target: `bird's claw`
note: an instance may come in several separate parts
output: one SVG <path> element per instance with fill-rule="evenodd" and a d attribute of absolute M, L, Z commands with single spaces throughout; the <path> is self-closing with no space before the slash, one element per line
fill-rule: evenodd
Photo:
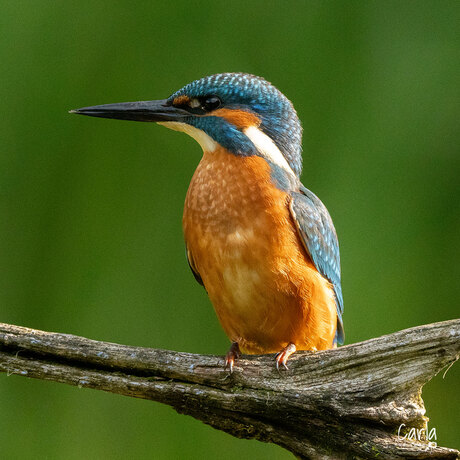
<path fill-rule="evenodd" d="M 228 369 L 230 374 L 234 373 L 233 372 L 234 362 L 235 360 L 232 358 L 228 358 L 227 356 L 225 366 L 225 370 L 227 370 Z"/>
<path fill-rule="evenodd" d="M 280 371 L 280 364 L 285 370 L 289 370 L 289 369 L 286 363 L 282 358 L 278 358 L 278 356 L 282 353 L 280 352 L 278 353 L 277 353 L 275 357 L 276 363 L 276 368 L 279 373 Z"/>
<path fill-rule="evenodd" d="M 225 364 L 224 370 L 225 368 L 225 370 L 229 369 L 229 374 L 232 374 L 233 372 L 235 362 L 240 358 L 241 354 L 238 343 L 234 342 L 233 342 L 229 350 L 226 355 Z"/>
<path fill-rule="evenodd" d="M 276 364 L 276 368 L 279 373 L 280 371 L 280 366 L 284 367 L 285 371 L 289 369 L 286 363 L 291 355 L 296 351 L 296 347 L 293 343 L 289 343 L 288 345 L 275 355 Z"/>

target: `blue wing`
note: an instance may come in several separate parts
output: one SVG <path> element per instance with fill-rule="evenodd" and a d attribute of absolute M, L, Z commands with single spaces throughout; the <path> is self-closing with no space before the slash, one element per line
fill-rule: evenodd
<path fill-rule="evenodd" d="M 340 258 L 338 241 L 335 229 L 331 218 L 326 208 L 316 195 L 300 184 L 299 192 L 292 192 L 292 198 L 290 209 L 305 248 L 319 272 L 332 284 L 335 293 L 338 317 L 337 321 L 336 340 L 339 344 L 343 344 L 344 340 L 344 331 L 342 318 L 343 310 L 343 301 L 341 285 Z"/>

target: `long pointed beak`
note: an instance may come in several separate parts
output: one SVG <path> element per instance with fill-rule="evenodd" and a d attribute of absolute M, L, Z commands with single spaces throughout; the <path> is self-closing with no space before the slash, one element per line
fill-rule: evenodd
<path fill-rule="evenodd" d="M 173 106 L 167 103 L 167 100 L 157 100 L 153 101 L 146 101 L 119 103 L 100 105 L 71 110 L 68 112 L 95 117 L 150 122 L 179 121 L 191 115 L 188 111 Z"/>

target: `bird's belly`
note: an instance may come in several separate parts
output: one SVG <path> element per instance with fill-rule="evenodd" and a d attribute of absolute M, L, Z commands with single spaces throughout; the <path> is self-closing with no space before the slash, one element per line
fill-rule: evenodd
<path fill-rule="evenodd" d="M 290 278 L 288 260 L 277 259 L 270 247 L 263 247 L 263 232 L 254 232 L 254 225 L 248 228 L 239 227 L 234 234 L 228 234 L 225 250 L 214 255 L 211 259 L 217 270 L 210 270 L 208 284 L 210 284 L 209 295 L 224 329 L 231 340 L 239 343 L 242 350 L 249 352 L 271 352 L 278 351 L 290 342 L 297 341 L 296 333 L 301 331 L 296 325 L 302 324 L 302 306 L 296 297 Z"/>
<path fill-rule="evenodd" d="M 333 292 L 329 284 L 317 271 L 305 253 L 298 237 L 288 209 L 288 195 L 271 184 L 268 166 L 260 157 L 237 157 L 224 152 L 214 152 L 204 156 L 192 180 L 186 199 L 183 223 L 186 242 L 191 262 L 200 275 L 223 328 L 232 341 L 238 342 L 243 352 L 258 353 L 278 351 L 292 341 L 299 349 L 322 349 L 331 347 L 335 332 L 336 314 Z"/>

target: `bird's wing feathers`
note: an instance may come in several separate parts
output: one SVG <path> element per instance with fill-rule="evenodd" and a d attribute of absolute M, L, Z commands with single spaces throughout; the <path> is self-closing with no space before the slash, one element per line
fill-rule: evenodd
<path fill-rule="evenodd" d="M 343 309 L 343 301 L 341 285 L 340 258 L 338 241 L 335 229 L 331 218 L 326 208 L 316 195 L 301 185 L 299 192 L 292 192 L 292 197 L 290 205 L 290 210 L 302 241 L 307 252 L 311 258 L 317 269 L 332 285 L 335 293 L 338 319 L 337 324 L 336 340 L 341 345 L 344 340 L 344 331 L 342 319 Z"/>

